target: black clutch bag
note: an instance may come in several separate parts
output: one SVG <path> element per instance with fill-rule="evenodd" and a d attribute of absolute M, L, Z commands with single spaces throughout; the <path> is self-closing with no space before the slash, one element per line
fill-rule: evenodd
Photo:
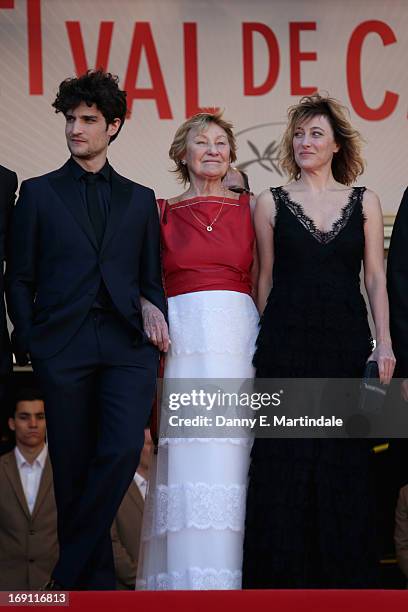
<path fill-rule="evenodd" d="M 370 361 L 366 365 L 360 385 L 359 410 L 362 412 L 374 414 L 379 414 L 383 407 L 387 393 L 388 387 L 380 383 L 379 374 L 378 363 L 374 361 Z"/>

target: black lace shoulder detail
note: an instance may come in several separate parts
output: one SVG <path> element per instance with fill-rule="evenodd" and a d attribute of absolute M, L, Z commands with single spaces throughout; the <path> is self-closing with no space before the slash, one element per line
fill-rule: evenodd
<path fill-rule="evenodd" d="M 282 187 L 270 188 L 275 200 L 278 211 L 278 206 L 285 205 L 299 221 L 313 236 L 320 244 L 327 244 L 337 237 L 337 236 L 347 224 L 356 206 L 362 215 L 363 214 L 362 203 L 364 192 L 367 187 L 353 187 L 346 203 L 341 210 L 339 218 L 333 223 L 332 228 L 328 231 L 323 231 L 317 228 L 314 221 L 305 213 L 302 205 L 291 199 L 287 191 Z"/>
<path fill-rule="evenodd" d="M 271 193 L 274 200 L 275 206 L 275 213 L 274 224 L 276 225 L 280 211 L 281 205 L 281 200 L 280 187 L 270 187 L 269 189 Z"/>
<path fill-rule="evenodd" d="M 281 191 L 280 193 L 281 188 L 279 187 L 270 187 L 269 189 L 273 197 L 275 203 L 276 209 L 277 213 L 278 212 L 281 202 Z"/>
<path fill-rule="evenodd" d="M 367 188 L 364 186 L 360 186 L 362 187 L 354 187 L 353 190 L 355 192 L 355 206 L 358 210 L 361 215 L 363 222 L 367 221 L 366 220 L 363 209 L 363 200 L 364 194 Z"/>

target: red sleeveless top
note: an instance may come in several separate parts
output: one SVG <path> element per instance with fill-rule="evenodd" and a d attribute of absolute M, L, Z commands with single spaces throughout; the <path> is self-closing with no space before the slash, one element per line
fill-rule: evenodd
<path fill-rule="evenodd" d="M 250 273 L 253 261 L 253 250 L 255 237 L 251 217 L 249 195 L 244 193 L 238 199 L 226 198 L 222 207 L 223 198 L 195 197 L 169 205 L 167 200 L 162 199 L 158 200 L 160 210 L 163 276 L 167 296 L 171 297 L 186 293 L 210 290 L 227 290 L 250 294 L 252 289 Z M 212 231 L 207 231 L 206 226 L 212 225 Z"/>

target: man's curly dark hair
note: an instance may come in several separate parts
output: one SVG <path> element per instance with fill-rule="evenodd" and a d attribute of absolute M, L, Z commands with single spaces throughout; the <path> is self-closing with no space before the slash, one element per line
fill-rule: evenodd
<path fill-rule="evenodd" d="M 120 79 L 115 75 L 99 70 L 88 70 L 88 72 L 77 78 L 68 78 L 61 82 L 56 98 L 52 105 L 55 109 L 56 113 L 61 112 L 65 115 L 70 111 L 78 107 L 81 102 L 85 102 L 89 106 L 95 104 L 106 120 L 107 126 L 117 118 L 121 119 L 121 123 L 117 133 L 110 138 L 110 143 L 117 137 L 123 125 L 127 111 L 126 98 L 126 92 L 119 89 L 118 83 Z"/>

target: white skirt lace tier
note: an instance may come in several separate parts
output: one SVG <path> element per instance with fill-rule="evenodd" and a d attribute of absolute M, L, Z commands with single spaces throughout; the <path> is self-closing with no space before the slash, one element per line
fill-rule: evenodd
<path fill-rule="evenodd" d="M 247 478 L 251 443 L 248 438 L 173 438 L 165 437 L 160 439 L 158 453 L 153 462 L 146 501 L 139 561 L 137 588 L 157 590 L 166 589 L 241 589 L 242 552 Z M 207 291 L 181 295 L 169 299 L 169 316 L 171 347 L 166 359 L 165 378 L 183 378 L 244 379 L 253 377 L 252 360 L 258 328 L 258 314 L 252 299 L 246 294 L 227 291 Z"/>

